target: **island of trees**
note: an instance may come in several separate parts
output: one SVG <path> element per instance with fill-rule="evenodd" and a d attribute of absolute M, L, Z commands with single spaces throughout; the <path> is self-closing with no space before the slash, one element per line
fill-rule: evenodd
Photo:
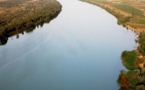
<path fill-rule="evenodd" d="M 120 90 L 145 90 L 145 31 L 145 0 L 80 0 L 82 1 L 90 3 L 98 6 L 104 9 L 113 15 L 118 19 L 118 24 L 130 29 L 136 32 L 139 36 L 138 35 L 138 40 L 136 40 L 138 43 L 139 44 L 137 49 L 136 50 L 128 51 L 124 51 L 121 56 L 123 65 L 129 70 L 121 70 L 117 81 L 120 87 Z"/>
<path fill-rule="evenodd" d="M 32 32 L 35 27 L 40 25 L 41 26 L 45 23 L 47 23 L 58 15 L 61 10 L 62 5 L 61 7 L 60 3 L 55 0 L 0 0 L 0 45 L 3 45 L 7 43 L 8 38 L 14 35 L 16 35 L 20 33 L 27 32 Z"/>

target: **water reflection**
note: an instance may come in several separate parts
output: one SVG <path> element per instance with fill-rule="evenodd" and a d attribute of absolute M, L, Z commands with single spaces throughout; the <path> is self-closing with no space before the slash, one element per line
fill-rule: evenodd
<path fill-rule="evenodd" d="M 5 45 L 7 43 L 8 39 L 8 37 L 6 36 L 4 37 L 0 37 L 0 45 Z"/>
<path fill-rule="evenodd" d="M 34 32 L 32 31 L 36 29 L 34 28 L 41 26 L 39 27 L 43 27 L 44 23 L 48 23 L 53 19 L 57 17 L 60 12 L 59 10 L 57 13 L 56 11 L 56 13 L 53 17 L 52 15 L 49 17 L 41 18 L 40 20 L 33 22 L 27 22 L 27 26 L 26 24 L 21 25 L 21 27 L 17 29 L 17 26 L 10 30 L 5 30 L 5 32 L 0 35 L 0 46 L 5 45 L 7 44 L 8 40 L 9 37 L 16 36 L 17 39 L 19 39 L 20 35 L 18 34 L 24 34 L 24 32 L 29 33 Z"/>

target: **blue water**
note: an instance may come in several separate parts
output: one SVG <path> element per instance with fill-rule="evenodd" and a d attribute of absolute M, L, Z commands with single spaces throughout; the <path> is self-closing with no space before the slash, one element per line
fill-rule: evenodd
<path fill-rule="evenodd" d="M 120 70 L 124 68 L 121 62 L 121 53 L 125 50 L 130 50 L 134 49 L 138 46 L 135 42 L 136 35 L 130 30 L 128 30 L 121 26 L 117 25 L 117 19 L 113 16 L 104 10 L 96 6 L 75 0 L 59 0 L 63 7 L 61 12 L 58 17 L 53 20 L 49 23 L 41 27 L 36 28 L 33 32 L 28 34 L 20 35 L 19 39 L 16 39 L 16 36 L 9 38 L 8 43 L 4 46 L 0 46 L 0 90 L 118 90 L 118 86 L 116 82 L 119 74 Z"/>

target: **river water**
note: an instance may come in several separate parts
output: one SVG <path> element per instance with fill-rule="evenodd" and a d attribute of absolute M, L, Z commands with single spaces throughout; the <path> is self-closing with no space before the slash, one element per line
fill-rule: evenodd
<path fill-rule="evenodd" d="M 0 46 L 0 90 L 117 90 L 119 89 L 118 85 L 116 81 L 120 72 L 120 70 L 124 68 L 121 62 L 121 53 L 125 50 L 130 50 L 134 49 L 138 46 L 135 42 L 136 35 L 132 31 L 128 30 L 121 26 L 117 25 L 117 19 L 113 16 L 104 10 L 96 6 L 75 0 L 59 0 L 63 7 L 61 12 L 58 17 L 53 20 L 48 24 L 44 24 L 44 26 L 36 28 L 33 32 L 28 34 L 20 35 L 19 39 L 16 38 L 16 36 L 9 38 L 8 43 L 4 46 Z"/>

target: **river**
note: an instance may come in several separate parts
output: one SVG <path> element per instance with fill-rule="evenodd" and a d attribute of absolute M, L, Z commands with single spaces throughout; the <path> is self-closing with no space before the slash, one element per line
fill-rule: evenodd
<path fill-rule="evenodd" d="M 59 0 L 63 7 L 61 13 L 53 20 L 49 23 L 44 24 L 43 27 L 37 27 L 33 32 L 29 33 L 20 34 L 18 40 L 15 35 L 9 39 L 7 44 L 3 46 L 0 46 L 0 90 L 118 90 L 119 87 L 116 81 L 120 72 L 124 68 L 121 62 L 121 53 L 125 50 L 133 50 L 138 46 L 135 42 L 136 37 L 135 33 L 117 24 L 117 19 L 113 16 L 104 10 L 99 7 L 90 4 L 75 0 Z"/>

